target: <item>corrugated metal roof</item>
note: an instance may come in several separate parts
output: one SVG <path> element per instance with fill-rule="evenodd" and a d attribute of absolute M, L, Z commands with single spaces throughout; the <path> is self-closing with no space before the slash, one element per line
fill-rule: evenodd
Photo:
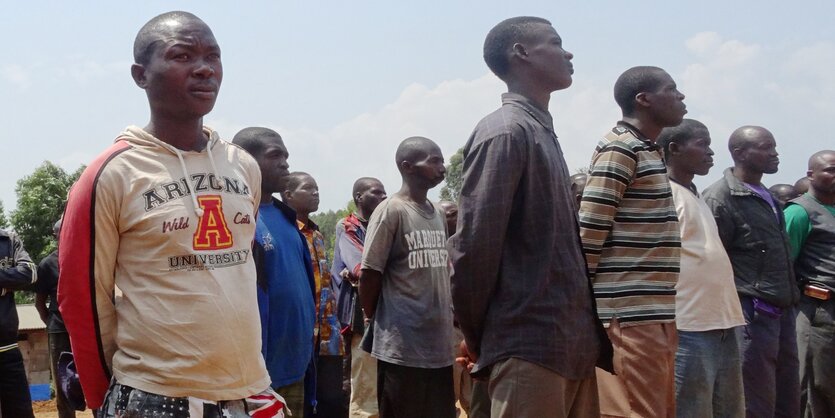
<path fill-rule="evenodd" d="M 19 331 L 26 331 L 41 330 L 46 328 L 46 326 L 40 318 L 39 314 L 33 304 L 23 304 L 17 306 L 17 311 L 19 319 Z"/>

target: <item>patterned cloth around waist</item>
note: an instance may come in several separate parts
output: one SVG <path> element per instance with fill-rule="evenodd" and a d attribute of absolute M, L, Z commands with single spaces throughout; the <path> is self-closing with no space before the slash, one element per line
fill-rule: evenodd
<path fill-rule="evenodd" d="M 150 393 L 124 385 L 119 384 L 114 380 L 111 384 L 105 399 L 105 403 L 99 411 L 98 418 L 136 418 L 143 417 L 198 418 L 285 418 L 285 413 L 290 414 L 284 399 L 274 391 L 269 388 L 262 392 L 244 399 L 227 401 L 210 401 L 192 397 L 171 397 Z"/>

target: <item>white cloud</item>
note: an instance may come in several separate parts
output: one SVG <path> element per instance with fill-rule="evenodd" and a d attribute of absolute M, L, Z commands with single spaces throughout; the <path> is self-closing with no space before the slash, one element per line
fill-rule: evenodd
<path fill-rule="evenodd" d="M 29 70 L 28 70 L 17 64 L 11 64 L 3 67 L 0 71 L 0 76 L 8 82 L 22 89 L 27 89 L 31 83 Z"/>
<path fill-rule="evenodd" d="M 743 124 L 761 124 L 775 132 L 782 155 L 781 172 L 764 180 L 767 184 L 793 181 L 803 173 L 806 157 L 823 146 L 817 138 L 824 138 L 825 122 L 835 116 L 831 99 L 835 86 L 835 77 L 827 70 L 835 66 L 835 44 L 823 43 L 792 49 L 791 45 L 766 48 L 758 44 L 723 38 L 718 33 L 704 32 L 691 37 L 684 45 L 694 54 L 682 73 L 674 75 L 686 95 L 691 117 L 701 120 L 711 127 L 718 164 L 709 176 L 698 181 L 703 187 L 719 178 L 723 169 L 731 164 L 725 145 L 730 131 Z M 438 142 L 447 157 L 463 145 L 479 119 L 499 106 L 499 96 L 504 90 L 504 84 L 488 73 L 478 79 L 446 81 L 433 87 L 416 84 L 406 86 L 396 100 L 378 110 L 363 113 L 326 131 L 287 128 L 283 133 L 291 153 L 291 169 L 310 171 L 320 182 L 323 208 L 340 208 L 349 198 L 349 191 L 354 178 L 367 175 L 380 177 L 391 194 L 401 184 L 392 159 L 397 144 L 408 135 L 424 135 Z M 587 165 L 595 144 L 620 116 L 609 87 L 613 80 L 579 77 L 570 89 L 552 94 L 551 109 L 566 160 L 571 171 Z"/>
<path fill-rule="evenodd" d="M 714 32 L 701 32 L 692 37 L 685 42 L 685 46 L 692 52 L 702 55 L 707 53 L 712 50 L 716 49 L 722 42 L 722 40 L 718 33 Z"/>
<path fill-rule="evenodd" d="M 407 85 L 393 102 L 376 110 L 360 114 L 329 129 L 319 130 L 285 126 L 278 121 L 265 121 L 262 125 L 274 129 L 282 135 L 290 153 L 290 169 L 310 172 L 316 179 L 321 189 L 322 209 L 335 209 L 344 206 L 350 199 L 350 190 L 355 179 L 364 176 L 380 177 L 390 194 L 400 189 L 400 179 L 394 164 L 394 153 L 400 141 L 410 136 L 425 136 L 437 142 L 447 158 L 464 145 L 472 129 L 481 117 L 500 106 L 500 96 L 505 86 L 491 74 L 474 80 L 459 80 L 445 81 L 431 88 L 420 84 Z M 219 129 L 225 138 L 231 138 L 242 126 L 234 122 L 222 120 L 206 122 Z M 438 192 L 440 186 L 433 191 Z"/>
<path fill-rule="evenodd" d="M 731 164 L 726 147 L 728 137 L 735 128 L 748 124 L 765 126 L 775 134 L 782 161 L 779 173 L 765 178 L 764 183 L 792 183 L 805 172 L 805 160 L 816 151 L 831 146 L 827 138 L 828 124 L 835 116 L 835 103 L 831 100 L 835 92 L 835 74 L 830 70 L 835 64 L 835 44 L 829 41 L 803 46 L 789 43 L 785 44 L 764 46 L 739 40 L 726 40 L 714 32 L 698 33 L 684 43 L 693 54 L 693 58 L 680 77 L 674 74 L 687 98 L 689 117 L 701 120 L 710 128 L 718 162 L 708 178 L 715 179 L 720 175 L 720 169 Z"/>
<path fill-rule="evenodd" d="M 578 169 L 587 167 L 594 148 L 599 140 L 614 124 L 620 117 L 620 112 L 614 101 L 611 86 L 614 83 L 609 80 L 579 79 L 570 89 L 552 94 L 551 104 L 550 108 L 554 119 L 555 128 L 570 172 L 574 173 Z"/>
<path fill-rule="evenodd" d="M 719 178 L 723 168 L 731 164 L 725 145 L 730 131 L 743 124 L 760 124 L 772 130 L 777 138 L 783 161 L 780 173 L 765 180 L 767 184 L 793 181 L 803 173 L 805 159 L 822 145 L 814 138 L 823 138 L 824 121 L 832 120 L 832 104 L 833 76 L 822 70 L 835 65 L 835 46 L 827 42 L 790 50 L 788 46 L 766 48 L 754 43 L 724 38 L 716 33 L 707 32 L 694 35 L 684 43 L 693 56 L 680 72 L 670 71 L 687 96 L 688 116 L 706 122 L 713 135 L 717 164 L 711 175 L 696 181 L 703 187 Z M 464 144 L 478 120 L 499 106 L 504 85 L 490 73 L 476 79 L 446 81 L 434 86 L 412 84 L 405 87 L 393 102 L 378 109 L 362 113 L 330 128 L 312 129 L 293 126 L 281 121 L 264 121 L 263 125 L 276 129 L 284 137 L 290 152 L 290 169 L 307 171 L 316 177 L 322 193 L 322 209 L 335 209 L 343 206 L 350 199 L 350 189 L 354 179 L 363 176 L 379 176 L 391 194 L 399 188 L 400 180 L 393 162 L 394 152 L 401 139 L 414 135 L 426 136 L 436 141 L 448 157 Z M 621 115 L 611 93 L 612 80 L 578 75 L 572 88 L 552 94 L 551 109 L 568 166 L 571 171 L 586 166 L 596 143 Z M 229 138 L 243 126 L 231 121 L 209 121 Z"/>

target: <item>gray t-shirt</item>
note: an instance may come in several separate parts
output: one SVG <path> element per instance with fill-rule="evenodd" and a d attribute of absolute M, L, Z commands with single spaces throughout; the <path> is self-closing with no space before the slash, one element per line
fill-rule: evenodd
<path fill-rule="evenodd" d="M 385 362 L 412 367 L 427 368 L 437 368 L 449 366 L 453 363 L 453 353 L 449 347 L 453 328 L 446 242 L 445 218 L 442 210 L 436 206 L 434 213 L 428 214 L 416 204 L 394 195 L 378 205 L 369 222 L 362 261 L 362 269 L 371 269 L 382 273 L 382 288 L 374 319 L 374 334 L 372 356 Z"/>

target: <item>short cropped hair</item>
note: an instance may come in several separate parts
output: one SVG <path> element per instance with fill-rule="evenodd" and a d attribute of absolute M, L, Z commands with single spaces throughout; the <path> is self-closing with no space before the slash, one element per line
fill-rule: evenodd
<path fill-rule="evenodd" d="M 428 138 L 417 136 L 404 139 L 399 145 L 395 154 L 395 161 L 397 165 L 404 161 L 408 161 L 413 163 L 425 158 L 428 154 L 430 147 L 434 146 L 437 147 L 437 144 Z"/>
<path fill-rule="evenodd" d="M 658 76 L 666 72 L 662 68 L 651 66 L 636 66 L 627 70 L 619 76 L 614 86 L 614 99 L 621 109 L 624 115 L 631 115 L 635 109 L 635 98 L 639 93 L 644 92 L 654 91 L 658 89 L 661 83 L 661 78 Z"/>
<path fill-rule="evenodd" d="M 306 172 L 296 171 L 297 172 L 292 172 L 285 176 L 283 180 L 284 184 L 284 189 L 292 191 L 296 190 L 306 178 L 312 178 L 312 176 Z"/>
<path fill-rule="evenodd" d="M 267 137 L 282 139 L 278 133 L 268 128 L 260 127 L 249 127 L 241 130 L 232 138 L 232 143 L 241 147 L 251 155 L 256 158 L 260 156 L 264 149 L 264 138 Z"/>
<path fill-rule="evenodd" d="M 352 192 L 352 196 L 355 203 L 357 194 L 361 194 L 369 189 L 376 183 L 383 184 L 377 178 L 371 177 L 361 177 L 356 180 L 353 185 Z"/>
<path fill-rule="evenodd" d="M 173 20 L 182 21 L 194 20 L 204 22 L 199 18 L 191 13 L 183 11 L 171 11 L 157 16 L 148 21 L 139 31 L 136 36 L 133 50 L 134 60 L 136 64 L 147 65 L 150 61 L 151 57 L 155 51 L 156 45 L 160 38 L 159 34 L 167 30 L 165 22 Z"/>
<path fill-rule="evenodd" d="M 499 23 L 491 29 L 486 38 L 484 43 L 483 52 L 484 59 L 487 65 L 495 75 L 504 80 L 509 70 L 510 65 L 508 52 L 513 45 L 523 39 L 527 35 L 530 28 L 535 24 L 546 24 L 551 25 L 551 22 L 543 18 L 528 16 L 520 16 L 507 19 Z"/>
<path fill-rule="evenodd" d="M 700 132 L 708 132 L 707 127 L 699 121 L 691 119 L 683 119 L 681 123 L 677 126 L 664 128 L 656 139 L 656 144 L 663 149 L 665 155 L 669 155 L 670 144 L 674 142 L 678 144 L 685 144 L 691 140 L 696 138 Z"/>

